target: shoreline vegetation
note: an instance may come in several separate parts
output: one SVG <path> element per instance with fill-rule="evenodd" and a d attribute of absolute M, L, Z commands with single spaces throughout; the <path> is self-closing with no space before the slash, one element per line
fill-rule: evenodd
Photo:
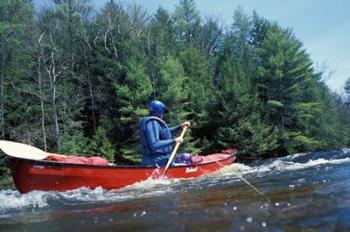
<path fill-rule="evenodd" d="M 30 144 L 51 152 L 89 156 L 101 154 L 111 162 L 131 164 L 140 162 L 140 148 L 138 134 L 138 120 L 148 114 L 147 103 L 154 98 L 166 102 L 169 112 L 164 118 L 172 125 L 188 119 L 192 122 L 191 132 L 186 135 L 182 149 L 187 152 L 206 154 L 235 147 L 239 152 L 239 159 L 247 161 L 310 151 L 329 150 L 350 146 L 349 132 L 350 128 L 350 78 L 346 83 L 344 97 L 332 92 L 324 82 L 327 70 L 315 70 L 314 64 L 302 43 L 290 29 L 283 28 L 276 22 L 272 22 L 254 12 L 248 14 L 239 8 L 232 12 L 232 22 L 223 22 L 217 17 L 201 17 L 194 0 L 180 0 L 172 12 L 160 7 L 151 15 L 140 5 L 128 5 L 113 1 L 109 2 L 98 12 L 89 1 L 62 0 L 53 2 L 46 8 L 36 11 L 32 2 L 23 0 L 14 1 L 5 0 L 0 2 L 0 138 Z M 0 173 L 6 173 L 5 157 L 0 155 Z"/>

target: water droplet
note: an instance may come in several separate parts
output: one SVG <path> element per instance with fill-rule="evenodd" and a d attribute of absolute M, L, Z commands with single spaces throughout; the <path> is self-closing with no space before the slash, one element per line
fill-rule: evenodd
<path fill-rule="evenodd" d="M 288 208 L 290 206 L 292 205 L 289 203 L 287 203 Z"/>
<path fill-rule="evenodd" d="M 146 211 L 144 211 L 141 213 L 141 217 L 142 216 L 146 215 Z"/>
<path fill-rule="evenodd" d="M 235 206 L 234 205 L 233 210 L 237 210 L 237 207 Z"/>
<path fill-rule="evenodd" d="M 266 227 L 267 226 L 266 222 L 262 222 L 261 226 L 262 224 L 262 227 Z"/>
<path fill-rule="evenodd" d="M 229 204 L 225 202 L 224 205 L 227 206 Z"/>
<path fill-rule="evenodd" d="M 249 223 L 252 223 L 253 220 L 252 217 L 248 217 L 247 219 L 246 217 L 246 221 Z"/>
<path fill-rule="evenodd" d="M 261 211 L 262 210 L 267 210 L 269 208 L 269 204 L 266 204 L 266 203 L 260 206 Z"/>
<path fill-rule="evenodd" d="M 279 206 L 280 205 L 277 201 L 275 204 L 275 206 Z"/>
<path fill-rule="evenodd" d="M 295 185 L 291 184 L 289 186 L 290 189 L 294 189 L 295 187 Z"/>

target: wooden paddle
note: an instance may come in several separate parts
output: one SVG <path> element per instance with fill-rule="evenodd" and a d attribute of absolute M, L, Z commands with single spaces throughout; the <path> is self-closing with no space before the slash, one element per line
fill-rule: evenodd
<path fill-rule="evenodd" d="M 177 142 L 173 151 L 172 152 L 170 157 L 168 161 L 162 176 L 164 176 L 166 173 L 169 167 L 173 160 L 180 145 L 180 142 Z M 182 138 L 183 138 L 186 131 L 188 127 L 186 126 L 183 130 L 180 136 Z"/>
<path fill-rule="evenodd" d="M 20 158 L 37 160 L 41 160 L 45 159 L 50 156 L 56 156 L 65 157 L 67 156 L 57 154 L 49 153 L 42 150 L 38 148 L 25 144 L 9 141 L 4 140 L 0 140 L 0 149 L 6 154 L 10 156 Z"/>

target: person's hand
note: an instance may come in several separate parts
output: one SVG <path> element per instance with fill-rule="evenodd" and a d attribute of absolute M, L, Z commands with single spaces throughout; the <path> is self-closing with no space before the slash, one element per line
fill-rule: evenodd
<path fill-rule="evenodd" d="M 181 124 L 182 129 L 187 128 L 185 127 L 189 128 L 190 126 L 190 122 L 188 121 L 186 121 Z"/>
<path fill-rule="evenodd" d="M 179 144 L 183 143 L 183 138 L 181 137 L 177 137 L 176 139 L 175 137 L 175 142 L 177 143 L 181 143 Z"/>

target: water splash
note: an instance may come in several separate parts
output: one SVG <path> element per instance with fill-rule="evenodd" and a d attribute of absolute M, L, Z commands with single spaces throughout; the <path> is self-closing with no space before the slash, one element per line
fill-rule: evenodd
<path fill-rule="evenodd" d="M 93 190 L 86 188 L 82 188 L 64 192 L 54 192 L 34 191 L 25 194 L 21 194 L 17 191 L 12 189 L 0 190 L 0 213 L 37 210 L 49 207 L 55 205 L 64 206 L 68 205 L 101 203 L 118 202 L 122 202 L 132 199 L 149 198 L 157 196 L 162 196 L 171 193 L 175 193 L 180 191 L 184 192 L 202 188 L 204 186 L 215 186 L 221 183 L 232 183 L 237 181 L 237 174 L 242 176 L 249 175 L 249 180 L 257 177 L 269 175 L 275 175 L 276 171 L 280 173 L 301 170 L 324 165 L 337 165 L 350 162 L 350 149 L 344 149 L 333 152 L 300 153 L 277 159 L 264 161 L 260 163 L 252 165 L 246 165 L 237 163 L 225 167 L 211 175 L 189 180 L 169 179 L 154 179 L 150 178 L 145 181 L 139 182 L 121 189 L 109 191 L 99 188 Z M 289 189 L 294 189 L 297 183 L 288 183 Z"/>
<path fill-rule="evenodd" d="M 220 176 L 225 176 L 232 175 L 234 173 L 238 174 L 239 173 L 245 173 L 250 171 L 251 169 L 252 171 L 252 167 L 250 167 L 246 165 L 239 163 L 233 163 L 233 164 L 226 166 L 214 173 L 213 174 L 213 175 Z"/>
<path fill-rule="evenodd" d="M 7 190 L 0 190 L 0 211 L 1 213 L 16 209 L 20 210 L 24 208 L 42 208 L 48 206 L 47 199 L 50 193 L 48 193 L 40 191 L 33 191 L 29 193 L 25 194 L 20 194 L 18 191 L 9 189 Z"/>
<path fill-rule="evenodd" d="M 252 165 L 248 168 L 243 169 L 241 174 L 248 174 L 253 173 L 260 174 L 269 173 L 275 171 L 283 172 L 284 171 L 293 171 L 311 168 L 323 165 L 336 165 L 350 162 L 350 149 L 343 149 L 335 151 L 327 152 L 320 152 L 300 153 L 262 162 Z"/>
<path fill-rule="evenodd" d="M 10 189 L 4 190 L 0 190 L 0 213 L 15 212 L 24 210 L 29 211 L 48 207 L 51 205 L 59 205 L 63 206 L 89 203 L 90 204 L 98 203 L 122 202 L 130 199 L 145 198 L 162 195 L 173 191 L 172 186 L 181 180 L 156 179 L 151 179 L 151 178 L 145 181 L 139 182 L 121 189 L 108 191 L 100 187 L 94 189 L 82 188 L 61 192 L 57 192 L 51 191 L 47 192 L 43 191 L 33 191 L 28 193 L 22 194 L 15 190 Z"/>

